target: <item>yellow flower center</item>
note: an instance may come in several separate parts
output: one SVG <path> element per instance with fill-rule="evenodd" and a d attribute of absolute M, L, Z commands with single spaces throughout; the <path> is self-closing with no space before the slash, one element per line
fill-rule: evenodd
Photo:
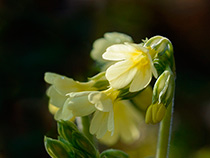
<path fill-rule="evenodd" d="M 141 69 L 146 69 L 146 67 L 147 67 L 149 63 L 149 59 L 147 55 L 148 54 L 144 54 L 146 53 L 140 51 L 136 51 L 136 52 L 131 53 L 131 59 L 134 64 L 133 63 L 133 67 L 136 66 L 134 67 L 138 67 L 136 68 L 143 70 Z"/>
<path fill-rule="evenodd" d="M 118 94 L 119 96 L 119 91 L 114 89 L 115 88 L 110 87 L 112 88 L 106 89 L 108 90 L 102 91 L 110 98 L 112 98 L 110 99 L 114 102 L 117 98 Z"/>

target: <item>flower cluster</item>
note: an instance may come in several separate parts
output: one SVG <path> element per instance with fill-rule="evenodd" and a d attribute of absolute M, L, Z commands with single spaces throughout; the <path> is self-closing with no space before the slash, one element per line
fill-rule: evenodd
<path fill-rule="evenodd" d="M 47 94 L 50 98 L 49 103 L 49 110 L 53 113 L 56 120 L 72 120 L 77 117 L 91 116 L 90 133 L 94 135 L 103 142 L 107 144 L 115 144 L 120 138 L 123 143 L 132 143 L 140 137 L 139 124 L 143 119 L 141 112 L 140 114 L 141 109 L 145 109 L 149 106 L 146 113 L 146 123 L 155 123 L 160 122 L 163 118 L 168 105 L 170 104 L 173 95 L 174 79 L 174 68 L 173 49 L 169 40 L 161 36 L 156 36 L 150 39 L 143 40 L 143 42 L 139 44 L 134 44 L 132 38 L 125 34 L 113 32 L 115 33 L 106 33 L 103 38 L 96 40 L 93 45 L 93 49 L 91 52 L 91 57 L 99 63 L 100 63 L 102 72 L 93 77 L 89 78 L 87 82 L 80 82 L 64 76 L 49 72 L 45 73 L 45 81 L 51 85 L 48 89 Z M 142 99 L 147 97 L 146 89 L 148 93 L 148 88 L 153 76 L 158 79 L 155 84 L 151 100 L 140 99 L 135 99 L 139 95 L 143 95 Z M 134 106 L 135 100 L 139 100 L 136 102 L 141 102 L 144 108 Z"/>

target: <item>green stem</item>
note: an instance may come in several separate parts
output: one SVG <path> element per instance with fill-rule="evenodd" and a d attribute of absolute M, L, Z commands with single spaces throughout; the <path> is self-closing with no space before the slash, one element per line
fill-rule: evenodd
<path fill-rule="evenodd" d="M 172 125 L 173 117 L 173 112 L 174 100 L 172 100 L 172 103 L 168 106 L 166 114 L 164 118 L 161 122 L 160 124 L 158 140 L 157 149 L 156 158 L 168 158 L 169 153 L 169 149 L 171 136 Z"/>
<path fill-rule="evenodd" d="M 90 123 L 90 117 L 89 116 L 88 116 L 81 117 L 82 121 L 81 119 L 82 123 L 82 131 L 89 140 L 94 144 L 95 144 L 94 136 L 92 134 L 91 135 L 89 131 Z"/>

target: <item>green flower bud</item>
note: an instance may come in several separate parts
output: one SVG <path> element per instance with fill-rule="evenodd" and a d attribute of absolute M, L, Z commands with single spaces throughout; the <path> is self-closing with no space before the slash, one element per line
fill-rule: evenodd
<path fill-rule="evenodd" d="M 91 158 L 96 158 L 98 153 L 97 152 L 97 151 L 94 146 L 84 135 L 79 132 L 74 131 L 72 134 L 73 144 L 74 147 L 87 153 L 87 156 Z"/>
<path fill-rule="evenodd" d="M 160 104 L 162 104 L 167 108 L 168 106 L 171 102 L 173 97 L 175 81 L 174 76 L 171 71 L 165 70 L 159 77 L 156 82 L 153 89 L 153 95 L 152 102 L 153 104 L 157 102 Z"/>
<path fill-rule="evenodd" d="M 145 118 L 145 122 L 155 124 L 161 121 L 165 115 L 166 111 L 167 108 L 172 101 L 174 91 L 174 87 L 175 83 L 174 77 L 171 71 L 166 70 L 160 75 L 155 84 L 153 90 L 153 94 L 152 103 L 147 110 Z"/>
<path fill-rule="evenodd" d="M 166 111 L 166 107 L 162 104 L 159 104 L 158 103 L 150 105 L 148 109 L 147 110 L 145 118 L 145 122 L 148 124 L 150 123 L 155 124 L 161 121 L 165 115 Z"/>
<path fill-rule="evenodd" d="M 74 131 L 78 131 L 77 127 L 76 126 L 73 122 L 69 121 L 67 121 L 59 120 L 57 124 L 57 127 L 59 135 L 66 140 L 70 142 L 72 142 L 72 134 Z"/>
<path fill-rule="evenodd" d="M 124 152 L 120 150 L 112 149 L 107 149 L 109 150 L 105 150 L 105 151 L 101 153 L 100 158 L 129 158 L 129 156 Z"/>
<path fill-rule="evenodd" d="M 86 158 L 86 156 L 87 158 L 86 153 L 84 153 L 72 146 L 72 144 L 71 144 L 66 140 L 59 136 L 58 135 L 58 140 L 59 140 L 65 144 L 68 148 L 68 153 L 71 153 L 72 157 L 77 158 Z"/>
<path fill-rule="evenodd" d="M 70 152 L 68 152 L 68 147 L 62 142 L 58 140 L 53 139 L 46 137 L 44 138 L 44 142 L 46 150 L 51 157 L 54 158 L 73 158 L 73 156 L 74 154 Z"/>

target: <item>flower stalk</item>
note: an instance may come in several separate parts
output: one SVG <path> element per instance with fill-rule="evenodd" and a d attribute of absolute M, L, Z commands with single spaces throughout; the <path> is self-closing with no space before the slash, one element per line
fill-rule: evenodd
<path fill-rule="evenodd" d="M 91 121 L 89 116 L 85 116 L 81 118 L 82 120 L 82 131 L 87 138 L 94 144 L 95 144 L 94 137 L 91 133 L 90 135 L 89 129 L 90 125 L 90 121 Z"/>
<path fill-rule="evenodd" d="M 175 87 L 173 90 L 173 96 L 172 100 L 167 109 L 165 116 L 161 122 L 160 124 L 159 131 L 158 140 L 157 145 L 156 158 L 168 158 L 169 156 L 170 145 L 172 129 L 173 119 L 174 101 L 175 91 Z"/>
<path fill-rule="evenodd" d="M 166 114 L 163 120 L 161 121 L 159 130 L 158 141 L 156 154 L 156 158 L 168 158 L 169 154 L 170 141 L 171 137 L 172 124 L 173 118 L 173 104 L 174 106 L 173 101 L 169 106 L 167 110 Z"/>

